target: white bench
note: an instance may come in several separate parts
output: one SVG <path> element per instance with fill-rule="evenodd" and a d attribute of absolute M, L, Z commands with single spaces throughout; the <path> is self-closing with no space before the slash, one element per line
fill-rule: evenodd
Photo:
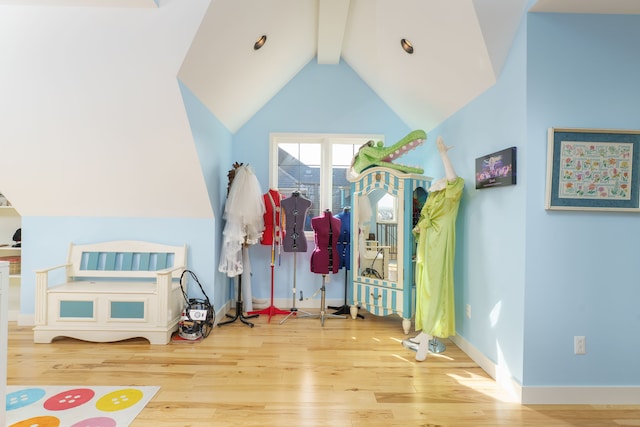
<path fill-rule="evenodd" d="M 112 342 L 137 337 L 144 337 L 152 344 L 167 344 L 178 325 L 185 303 L 179 281 L 182 273 L 186 268 L 187 246 L 171 246 L 139 241 L 113 241 L 101 243 L 81 245 L 70 244 L 67 263 L 62 265 L 36 271 L 36 292 L 34 343 L 49 343 L 56 337 L 65 336 L 93 342 Z M 52 286 L 48 276 L 58 269 L 65 269 L 63 282 Z M 57 272 L 60 278 L 63 272 Z"/>

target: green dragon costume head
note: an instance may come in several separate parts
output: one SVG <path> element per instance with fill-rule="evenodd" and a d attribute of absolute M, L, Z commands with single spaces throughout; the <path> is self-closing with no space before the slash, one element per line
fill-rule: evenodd
<path fill-rule="evenodd" d="M 407 173 L 423 174 L 424 170 L 422 168 L 393 163 L 394 160 L 420 145 L 425 141 L 427 136 L 425 131 L 421 130 L 416 130 L 411 132 L 399 141 L 391 146 L 385 147 L 381 141 L 376 142 L 370 141 L 363 145 L 355 156 L 352 162 L 352 171 L 358 174 L 368 168 L 377 166 L 389 168 Z"/>

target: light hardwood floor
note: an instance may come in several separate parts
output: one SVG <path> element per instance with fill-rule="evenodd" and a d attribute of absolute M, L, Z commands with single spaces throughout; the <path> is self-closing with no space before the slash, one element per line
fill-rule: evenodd
<path fill-rule="evenodd" d="M 256 327 L 250 328 L 239 321 L 215 328 L 206 340 L 196 343 L 152 346 L 142 339 L 100 344 L 60 338 L 51 344 L 33 344 L 31 328 L 9 325 L 8 384 L 14 385 L 155 385 L 162 388 L 133 423 L 133 427 L 217 426 L 222 427 L 282 426 L 339 427 L 474 426 L 640 426 L 640 406 L 616 406 L 570 405 L 526 406 L 511 402 L 490 377 L 452 343 L 445 341 L 447 348 L 443 354 L 430 354 L 425 362 L 415 362 L 415 353 L 402 347 L 401 340 L 405 338 L 398 316 L 376 317 L 363 311 L 364 319 L 326 319 L 323 327 L 317 318 L 290 318 L 281 325 L 282 315 L 252 319 Z"/>

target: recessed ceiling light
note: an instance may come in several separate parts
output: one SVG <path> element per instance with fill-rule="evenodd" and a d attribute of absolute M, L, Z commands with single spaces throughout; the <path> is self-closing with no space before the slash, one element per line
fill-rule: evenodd
<path fill-rule="evenodd" d="M 263 47 L 266 42 L 267 38 L 267 36 L 266 35 L 262 35 L 255 43 L 254 46 L 254 50 L 258 50 L 262 47 Z"/>
<path fill-rule="evenodd" d="M 404 51 L 408 53 L 409 54 L 413 54 L 414 50 L 412 43 L 408 40 L 404 38 L 402 39 L 401 40 L 401 45 Z"/>

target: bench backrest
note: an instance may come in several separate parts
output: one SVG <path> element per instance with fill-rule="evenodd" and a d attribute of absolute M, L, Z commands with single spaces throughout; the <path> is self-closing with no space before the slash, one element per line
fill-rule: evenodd
<path fill-rule="evenodd" d="M 111 241 L 101 243 L 78 245 L 70 244 L 68 259 L 68 263 L 72 265 L 71 270 L 71 275 L 76 278 L 155 278 L 157 271 L 179 267 L 186 268 L 187 246 L 172 246 L 140 241 Z M 182 273 L 181 268 L 172 272 L 173 278 L 179 278 Z"/>

